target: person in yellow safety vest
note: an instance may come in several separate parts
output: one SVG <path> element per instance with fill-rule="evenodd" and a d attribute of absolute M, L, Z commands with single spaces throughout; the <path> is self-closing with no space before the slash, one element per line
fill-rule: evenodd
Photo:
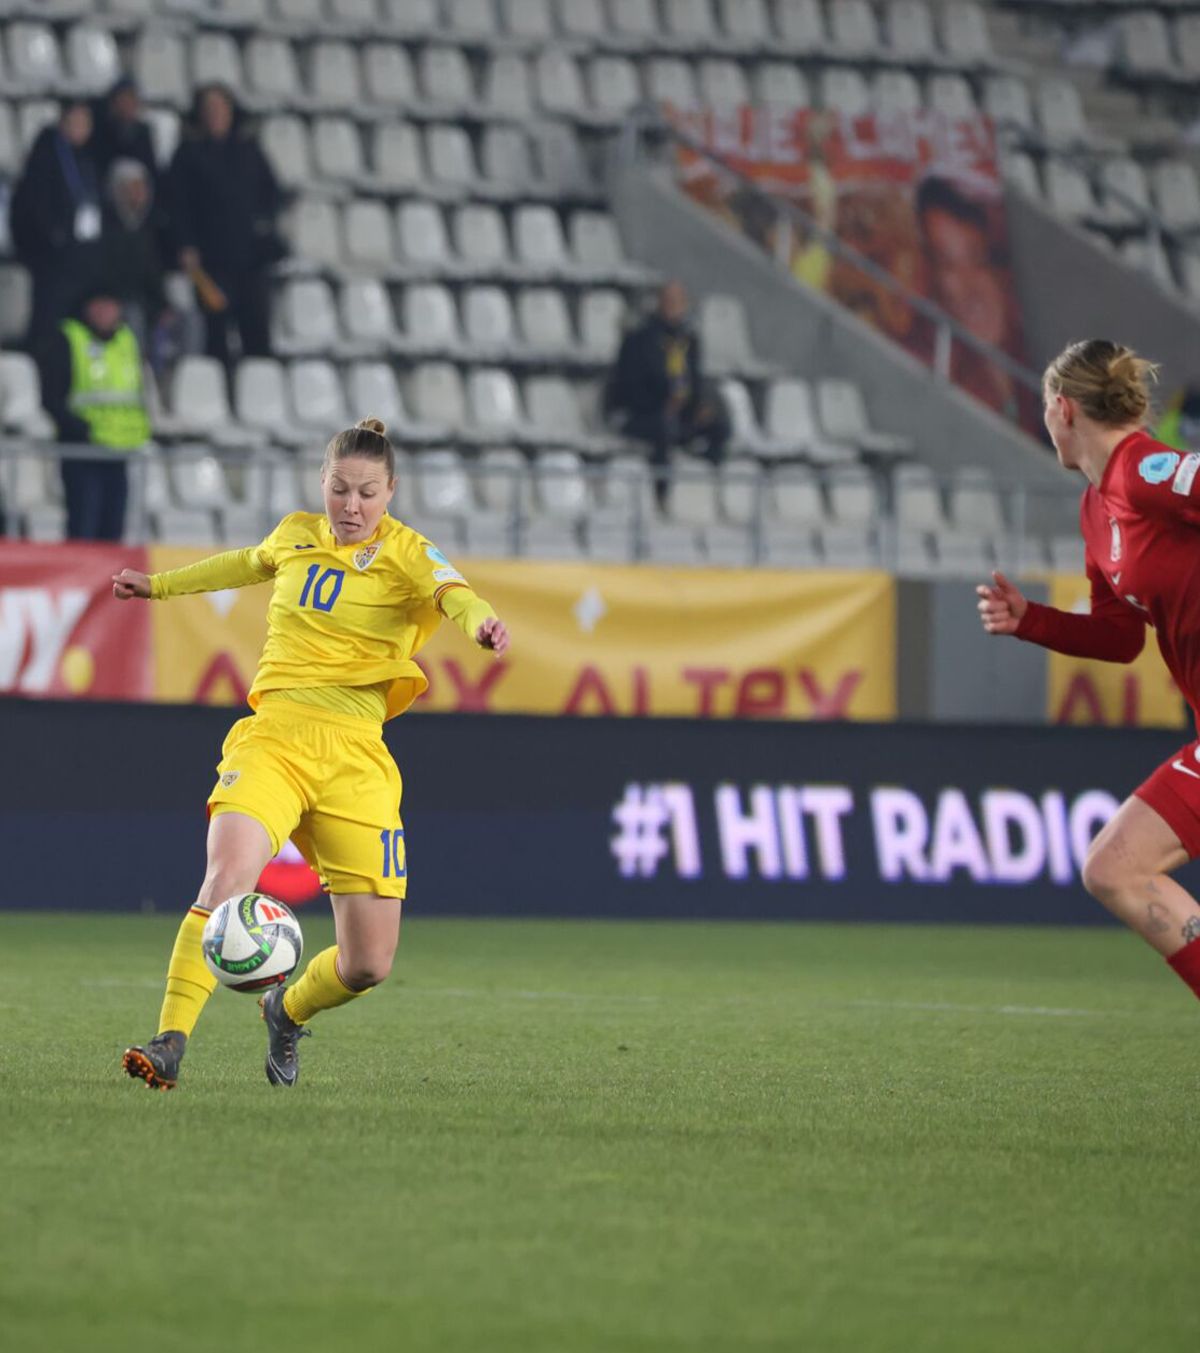
<path fill-rule="evenodd" d="M 124 321 L 121 301 L 101 284 L 85 292 L 76 316 L 63 321 L 43 352 L 41 362 L 43 404 L 56 426 L 59 442 L 77 445 L 87 443 L 108 449 L 105 456 L 94 459 L 63 456 L 61 470 L 67 510 L 67 536 L 74 540 L 120 540 L 123 534 L 128 493 L 127 454 L 145 445 L 151 430 L 144 399 L 142 354 L 133 331 Z"/>

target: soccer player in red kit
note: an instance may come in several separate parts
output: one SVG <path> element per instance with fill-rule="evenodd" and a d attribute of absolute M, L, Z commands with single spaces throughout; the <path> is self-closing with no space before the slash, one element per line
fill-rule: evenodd
<path fill-rule="evenodd" d="M 1044 419 L 1061 464 L 1087 478 L 1079 514 L 1091 591 L 1090 615 L 1072 614 L 1030 601 L 1000 572 L 977 590 L 983 627 L 991 634 L 1011 635 L 1069 655 L 1128 663 L 1142 651 L 1147 624 L 1154 628 L 1164 660 L 1200 725 L 1200 452 L 1182 453 L 1154 440 L 1143 427 L 1151 408 L 1147 387 L 1155 366 L 1128 349 L 1103 339 L 1070 344 L 1047 369 L 1043 380 Z M 1192 741 L 1153 772 L 1124 803 L 1095 840 L 1084 863 L 1083 882 L 1088 891 L 1158 951 L 1194 993 L 1200 996 L 1200 904 L 1169 875 L 1200 852 L 1200 741 Z"/>

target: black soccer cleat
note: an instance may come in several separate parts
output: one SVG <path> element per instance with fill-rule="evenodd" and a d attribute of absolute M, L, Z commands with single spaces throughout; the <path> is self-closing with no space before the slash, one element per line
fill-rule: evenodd
<path fill-rule="evenodd" d="M 288 1088 L 293 1087 L 298 1079 L 299 1067 L 297 1044 L 301 1037 L 309 1036 L 311 1031 L 293 1021 L 284 1008 L 284 986 L 275 986 L 260 999 L 259 1003 L 268 1031 L 268 1051 L 265 1065 L 266 1077 L 271 1084 Z"/>
<path fill-rule="evenodd" d="M 123 1068 L 129 1077 L 143 1080 L 151 1089 L 168 1090 L 176 1087 L 180 1063 L 186 1047 L 187 1036 L 180 1031 L 169 1031 L 155 1036 L 146 1046 L 133 1046 L 127 1049 L 123 1056 Z"/>

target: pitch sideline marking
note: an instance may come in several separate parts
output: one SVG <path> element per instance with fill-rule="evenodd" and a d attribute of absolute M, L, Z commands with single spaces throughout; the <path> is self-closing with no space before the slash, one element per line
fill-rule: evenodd
<path fill-rule="evenodd" d="M 857 1000 L 847 1003 L 853 1007 L 960 1013 L 981 1013 L 1049 1017 L 1103 1017 L 1113 1015 L 1127 1018 L 1129 1011 L 1100 1011 L 1087 1009 L 1016 1005 L 991 1005 L 939 1002 Z"/>

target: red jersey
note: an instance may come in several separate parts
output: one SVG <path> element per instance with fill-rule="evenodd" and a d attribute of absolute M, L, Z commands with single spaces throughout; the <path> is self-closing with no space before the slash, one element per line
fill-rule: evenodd
<path fill-rule="evenodd" d="M 1091 587 L 1091 613 L 1079 616 L 1031 602 L 1016 635 L 1068 655 L 1130 663 L 1143 649 L 1146 624 L 1153 625 L 1164 661 L 1190 706 L 1200 729 L 1200 452 L 1180 453 L 1139 430 L 1122 440 L 1114 450 L 1099 486 L 1088 485 L 1081 500 L 1080 525 L 1086 548 L 1086 568 Z"/>

